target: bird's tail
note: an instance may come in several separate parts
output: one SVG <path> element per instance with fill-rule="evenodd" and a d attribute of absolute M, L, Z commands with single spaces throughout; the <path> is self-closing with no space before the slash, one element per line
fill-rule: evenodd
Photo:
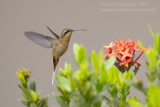
<path fill-rule="evenodd" d="M 52 86 L 54 83 L 55 73 L 57 65 L 58 65 L 59 59 L 60 58 L 55 58 L 53 55 L 53 62 L 52 60 L 53 65 L 53 69 L 52 80 Z"/>
<path fill-rule="evenodd" d="M 52 86 L 54 84 L 55 72 L 53 72 L 52 75 Z"/>

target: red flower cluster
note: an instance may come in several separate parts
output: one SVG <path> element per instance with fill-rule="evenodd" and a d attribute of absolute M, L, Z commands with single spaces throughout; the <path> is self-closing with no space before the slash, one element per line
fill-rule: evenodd
<path fill-rule="evenodd" d="M 132 68 L 130 67 L 134 65 L 135 67 L 135 69 L 140 66 L 141 66 L 141 64 L 137 62 L 137 61 L 143 53 L 142 49 L 138 46 L 138 42 L 137 41 L 129 40 L 128 41 L 124 40 L 123 41 L 120 37 L 119 41 L 115 41 L 114 43 L 112 42 L 108 45 L 110 46 L 104 46 L 104 49 L 108 52 L 105 55 L 105 59 L 107 59 L 112 56 L 116 56 L 116 60 L 117 59 L 115 64 L 119 69 L 121 68 L 122 70 L 126 70 L 126 69 L 130 70 L 128 69 Z M 135 51 L 138 50 L 142 51 L 140 55 L 136 58 L 135 57 Z M 125 69 L 122 69 L 123 68 Z"/>

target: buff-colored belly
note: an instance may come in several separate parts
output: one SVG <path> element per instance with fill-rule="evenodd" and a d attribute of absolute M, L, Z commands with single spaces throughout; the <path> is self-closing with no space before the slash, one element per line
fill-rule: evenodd
<path fill-rule="evenodd" d="M 65 46 L 61 44 L 59 44 L 54 50 L 53 48 L 52 54 L 53 52 L 53 56 L 60 57 L 67 51 L 68 47 L 69 46 Z"/>

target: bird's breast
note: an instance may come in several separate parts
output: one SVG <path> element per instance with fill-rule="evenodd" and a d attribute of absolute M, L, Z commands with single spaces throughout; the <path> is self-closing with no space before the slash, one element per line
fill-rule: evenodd
<path fill-rule="evenodd" d="M 68 47 L 68 45 L 58 44 L 56 48 L 52 50 L 54 51 L 52 52 L 53 54 L 53 56 L 60 57 L 67 51 Z"/>

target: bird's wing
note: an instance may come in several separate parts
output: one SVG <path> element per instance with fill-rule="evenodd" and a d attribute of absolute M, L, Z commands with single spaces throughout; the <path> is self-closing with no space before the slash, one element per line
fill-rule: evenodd
<path fill-rule="evenodd" d="M 46 26 L 49 31 L 58 39 L 61 37 L 54 32 L 47 26 Z"/>
<path fill-rule="evenodd" d="M 26 32 L 24 33 L 26 37 L 35 43 L 43 47 L 48 48 L 54 48 L 57 42 L 57 40 L 51 37 L 47 36 L 45 36 L 41 34 L 34 32 Z"/>

